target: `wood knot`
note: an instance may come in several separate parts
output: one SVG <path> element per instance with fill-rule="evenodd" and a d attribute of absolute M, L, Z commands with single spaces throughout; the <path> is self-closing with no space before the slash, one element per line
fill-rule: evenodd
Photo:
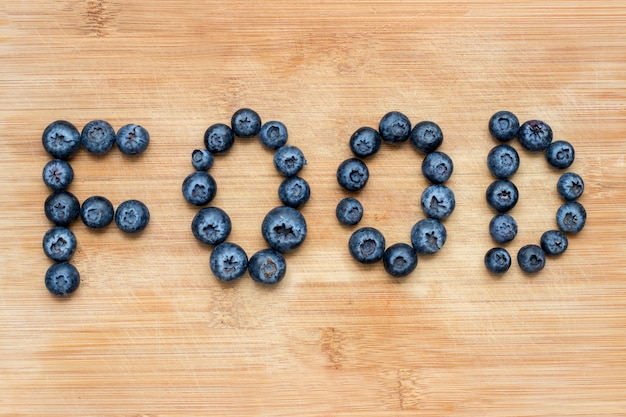
<path fill-rule="evenodd" d="M 337 369 L 341 367 L 341 362 L 343 358 L 342 346 L 343 340 L 343 333 L 332 327 L 322 329 L 320 336 L 321 351 L 326 355 L 329 362 Z"/>
<path fill-rule="evenodd" d="M 87 0 L 85 3 L 85 10 L 83 16 L 84 26 L 89 35 L 99 37 L 107 36 L 107 32 L 111 18 L 108 5 L 104 0 Z"/>

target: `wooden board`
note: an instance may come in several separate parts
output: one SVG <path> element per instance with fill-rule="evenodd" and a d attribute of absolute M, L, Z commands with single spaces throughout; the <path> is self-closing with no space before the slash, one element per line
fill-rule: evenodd
<path fill-rule="evenodd" d="M 146 1 L 95 0 L 51 2 L 5 0 L 0 7 L 0 192 L 0 248 L 4 261 L 0 281 L 0 415 L 127 416 L 222 415 L 305 416 L 512 416 L 619 416 L 626 411 L 626 267 L 624 155 L 626 151 L 626 6 L 623 1 L 479 2 L 276 1 L 272 2 Z M 194 240 L 189 227 L 196 210 L 183 200 L 180 183 L 191 170 L 190 153 L 203 145 L 203 133 L 211 123 L 226 122 L 239 107 L 254 107 L 264 120 L 277 119 L 288 125 L 290 143 L 301 148 L 309 161 L 301 175 L 312 185 L 312 198 L 302 210 L 310 229 L 305 245 L 287 256 L 288 276 L 274 289 L 258 286 L 247 276 L 232 285 L 221 285 L 208 270 L 209 249 Z M 377 127 L 380 117 L 390 110 L 403 111 L 412 121 L 435 120 L 445 133 L 442 149 L 455 160 L 451 185 L 458 207 L 445 223 L 449 238 L 439 255 L 421 258 L 416 272 L 398 281 L 385 274 L 381 264 L 362 266 L 351 259 L 346 246 L 352 229 L 338 226 L 334 206 L 345 195 L 334 179 L 338 163 L 349 157 L 348 138 L 360 126 Z M 512 110 L 522 121 L 537 117 L 551 124 L 556 138 L 570 141 L 577 148 L 573 170 L 583 175 L 588 223 L 581 234 L 570 237 L 570 248 L 535 277 L 522 274 L 516 264 L 499 280 L 487 274 L 482 257 L 493 244 L 487 232 L 492 212 L 485 203 L 484 191 L 492 179 L 484 161 L 494 143 L 487 130 L 487 119 L 499 109 Z M 144 200 L 153 214 L 149 227 L 138 237 L 126 236 L 113 226 L 97 234 L 76 222 L 78 249 L 72 261 L 83 277 L 79 290 L 69 299 L 55 299 L 44 288 L 43 277 L 50 263 L 41 251 L 41 238 L 50 225 L 42 211 L 47 192 L 40 173 L 48 158 L 39 139 L 48 122 L 67 119 L 80 128 L 93 119 L 106 119 L 115 127 L 138 122 L 150 131 L 151 145 L 142 156 L 128 159 L 115 150 L 100 158 L 81 152 L 71 161 L 77 176 L 70 189 L 82 200 L 91 195 L 105 195 L 116 205 L 129 198 Z M 276 191 L 281 179 L 272 166 L 272 154 L 255 140 L 239 140 L 228 154 L 218 157 L 212 172 L 220 188 L 214 203 L 229 212 L 234 226 L 231 238 L 250 254 L 264 246 L 259 227 L 266 211 L 279 204 Z M 426 183 L 419 172 L 422 157 L 407 144 L 385 147 L 368 162 L 372 178 L 359 197 L 367 210 L 361 225 L 379 227 L 389 243 L 408 242 L 411 226 L 424 216 L 418 202 Z M 529 154 L 517 145 L 523 164 L 514 178 L 522 197 L 512 213 L 521 227 L 517 238 L 506 246 L 514 256 L 523 244 L 537 243 L 542 232 L 555 226 L 554 214 L 560 203 L 555 187 L 559 172 L 549 169 L 542 155 Z"/>

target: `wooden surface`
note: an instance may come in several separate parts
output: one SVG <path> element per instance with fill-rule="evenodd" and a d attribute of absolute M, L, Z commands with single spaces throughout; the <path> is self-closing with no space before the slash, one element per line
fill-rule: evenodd
<path fill-rule="evenodd" d="M 277 1 L 269 3 L 190 1 L 4 1 L 0 6 L 0 230 L 3 264 L 0 274 L 0 415 L 118 416 L 401 416 L 622 416 L 626 411 L 626 268 L 625 253 L 626 7 L 622 1 L 478 2 Z M 312 198 L 303 210 L 310 228 L 305 245 L 287 256 L 288 274 L 275 288 L 260 287 L 247 276 L 232 285 L 220 285 L 207 269 L 210 249 L 195 242 L 189 226 L 196 209 L 184 202 L 179 187 L 190 170 L 190 151 L 203 145 L 203 133 L 211 123 L 228 122 L 235 109 L 255 108 L 264 120 L 279 119 L 289 127 L 290 143 L 303 149 L 309 163 L 301 174 L 312 186 Z M 456 168 L 449 184 L 457 196 L 457 209 L 445 223 L 450 237 L 439 255 L 421 258 L 416 272 L 397 282 L 383 272 L 382 265 L 362 266 L 351 259 L 346 248 L 351 229 L 339 227 L 334 215 L 335 204 L 345 195 L 335 181 L 336 166 L 349 155 L 348 138 L 360 126 L 374 126 L 390 109 L 405 112 L 413 122 L 432 119 L 441 125 L 446 139 L 441 149 L 452 157 Z M 507 108 L 524 120 L 539 118 L 551 124 L 557 138 L 573 143 L 577 158 L 571 169 L 583 175 L 588 222 L 583 232 L 571 238 L 569 250 L 532 278 L 521 273 L 516 263 L 502 279 L 494 279 L 483 267 L 483 254 L 493 245 L 486 229 L 492 214 L 483 196 L 491 179 L 485 160 L 494 143 L 486 128 L 490 115 Z M 41 251 L 41 239 L 50 225 L 42 213 L 46 191 L 40 171 L 49 158 L 41 146 L 41 132 L 51 120 L 66 119 L 80 127 L 95 118 L 107 119 L 116 129 L 127 123 L 141 123 L 152 134 L 149 149 L 139 158 L 124 158 L 116 149 L 100 159 L 82 151 L 71 161 L 77 175 L 70 189 L 82 200 L 97 193 L 117 204 L 132 197 L 146 202 L 153 216 L 148 229 L 135 239 L 113 227 L 97 233 L 75 223 L 78 249 L 72 261 L 83 277 L 79 290 L 69 299 L 55 299 L 44 288 L 43 276 L 50 263 Z M 280 180 L 271 163 L 272 155 L 255 140 L 240 140 L 211 170 L 220 187 L 214 203 L 229 212 L 235 226 L 230 238 L 251 254 L 264 246 L 259 228 L 264 214 L 278 203 L 276 192 Z M 380 228 L 389 243 L 407 241 L 411 226 L 423 217 L 418 199 L 426 184 L 420 173 L 421 156 L 407 144 L 385 148 L 368 163 L 372 178 L 360 196 L 367 212 L 361 224 Z M 512 213 L 521 227 L 517 239 L 506 247 L 513 253 L 555 225 L 554 214 L 560 202 L 554 187 L 559 173 L 548 168 L 542 156 L 521 152 L 522 166 L 514 178 L 522 198 Z"/>

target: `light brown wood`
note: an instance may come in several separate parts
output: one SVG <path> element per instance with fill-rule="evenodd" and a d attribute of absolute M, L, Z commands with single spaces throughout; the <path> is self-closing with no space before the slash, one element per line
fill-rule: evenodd
<path fill-rule="evenodd" d="M 626 6 L 623 1 L 479 2 L 276 1 L 272 2 L 4 1 L 0 7 L 0 192 L 0 246 L 4 261 L 0 280 L 0 415 L 153 416 L 259 415 L 268 416 L 513 416 L 622 416 L 626 409 L 626 266 L 624 156 L 626 152 Z M 303 210 L 310 227 L 304 246 L 287 256 L 289 274 L 276 288 L 262 288 L 246 276 L 232 285 L 222 285 L 208 272 L 209 249 L 194 241 L 189 225 L 196 210 L 183 200 L 179 187 L 190 170 L 190 151 L 203 145 L 203 133 L 211 123 L 228 122 L 233 111 L 244 106 L 256 109 L 264 120 L 279 119 L 289 127 L 290 143 L 302 148 L 309 162 L 302 175 L 312 186 L 312 198 Z M 457 209 L 445 223 L 450 238 L 438 256 L 421 257 L 416 272 L 398 282 L 384 273 L 382 265 L 358 266 L 346 249 L 351 229 L 339 227 L 334 215 L 335 205 L 345 194 L 335 182 L 336 165 L 349 156 L 348 138 L 360 126 L 374 126 L 390 110 L 404 111 L 413 121 L 432 120 L 441 125 L 446 139 L 441 149 L 454 159 L 455 169 L 450 184 L 457 197 Z M 485 161 L 493 142 L 486 128 L 490 115 L 507 108 L 524 120 L 541 118 L 577 149 L 573 169 L 585 178 L 588 222 L 583 232 L 571 237 L 569 250 L 532 278 L 521 273 L 516 263 L 502 279 L 494 279 L 483 267 L 483 254 L 493 245 L 487 232 L 491 214 L 483 195 L 491 179 Z M 116 149 L 100 159 L 81 151 L 72 161 L 77 176 L 70 189 L 82 200 L 97 193 L 117 204 L 131 197 L 144 201 L 153 213 L 150 225 L 140 237 L 127 237 L 113 226 L 97 234 L 76 223 L 78 250 L 72 261 L 81 272 L 82 285 L 70 299 L 54 299 L 42 284 L 49 263 L 41 249 L 41 239 L 49 225 L 42 212 L 46 191 L 40 172 L 48 157 L 41 145 L 41 131 L 53 120 L 66 119 L 80 127 L 99 117 L 118 127 L 129 122 L 142 124 L 152 134 L 149 149 L 139 158 L 124 158 Z M 212 172 L 220 187 L 214 203 L 230 213 L 234 226 L 231 238 L 250 254 L 264 246 L 259 229 L 264 214 L 278 203 L 276 191 L 281 179 L 272 166 L 272 155 L 255 140 L 239 140 L 228 155 L 218 157 Z M 420 172 L 421 156 L 406 143 L 395 148 L 386 145 L 369 163 L 372 179 L 360 196 L 367 212 L 361 224 L 380 228 L 390 243 L 407 242 L 411 226 L 423 217 L 418 200 L 426 183 Z M 554 186 L 560 173 L 548 168 L 543 156 L 521 152 L 522 166 L 514 178 L 522 198 L 512 213 L 521 227 L 517 239 L 507 246 L 514 256 L 523 244 L 537 243 L 542 232 L 555 226 L 554 214 L 560 202 Z"/>

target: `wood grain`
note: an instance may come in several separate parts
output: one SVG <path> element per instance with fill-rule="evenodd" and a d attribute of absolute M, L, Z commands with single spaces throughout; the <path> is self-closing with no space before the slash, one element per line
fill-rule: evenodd
<path fill-rule="evenodd" d="M 626 7 L 622 1 L 480 2 L 279 1 L 265 2 L 164 1 L 160 2 L 105 0 L 46 2 L 5 0 L 0 7 L 0 167 L 0 248 L 4 261 L 0 282 L 0 415 L 151 416 L 200 415 L 327 416 L 512 416 L 622 416 L 626 407 L 626 267 L 624 155 L 626 151 Z M 312 198 L 303 210 L 310 232 L 304 246 L 287 256 L 289 274 L 276 288 L 263 288 L 246 277 L 233 285 L 220 285 L 207 270 L 210 249 L 197 243 L 189 231 L 195 210 L 183 201 L 179 187 L 191 168 L 190 151 L 202 145 L 204 131 L 211 123 L 228 122 L 233 111 L 243 106 L 255 108 L 264 120 L 279 119 L 289 127 L 290 143 L 302 148 L 309 162 L 302 175 L 312 186 Z M 446 137 L 442 148 L 456 163 L 450 185 L 457 197 L 457 209 L 445 223 L 450 238 L 439 255 L 421 258 L 416 272 L 402 281 L 391 280 L 379 264 L 365 267 L 352 261 L 346 248 L 351 229 L 339 227 L 334 215 L 335 204 L 345 195 L 335 181 L 336 166 L 349 155 L 348 138 L 360 126 L 374 126 L 390 110 L 404 111 L 413 121 L 436 120 Z M 571 238 L 569 250 L 534 277 L 523 275 L 515 264 L 502 279 L 493 279 L 483 267 L 483 255 L 492 245 L 486 228 L 492 215 L 483 198 L 491 179 L 484 160 L 494 143 L 486 128 L 490 115 L 507 108 L 524 120 L 540 117 L 551 125 L 557 139 L 568 139 L 577 149 L 573 169 L 585 178 L 588 222 L 583 232 Z M 127 237 L 113 226 L 97 234 L 76 222 L 78 249 L 72 261 L 81 272 L 82 286 L 69 300 L 50 297 L 42 282 L 49 263 L 41 251 L 41 239 L 49 225 L 41 210 L 47 191 L 39 176 L 48 157 L 40 144 L 41 132 L 53 120 L 66 119 L 80 127 L 95 118 L 107 119 L 114 127 L 137 122 L 149 130 L 152 142 L 144 155 L 128 159 L 115 150 L 100 158 L 81 152 L 71 161 L 77 176 L 70 189 L 82 200 L 97 193 L 117 204 L 128 198 L 142 199 L 151 209 L 152 222 L 140 237 Z M 278 203 L 276 191 L 281 179 L 272 166 L 272 154 L 254 140 L 240 140 L 212 169 L 220 189 L 214 203 L 230 213 L 234 226 L 231 238 L 250 254 L 264 246 L 259 227 L 264 214 Z M 419 197 L 426 184 L 420 173 L 421 156 L 407 144 L 385 148 L 368 162 L 372 178 L 359 197 L 367 210 L 362 224 L 380 228 L 389 243 L 408 242 L 409 229 L 420 218 Z M 555 226 L 554 213 L 560 203 L 554 185 L 560 173 L 548 168 L 543 156 L 520 151 L 523 164 L 514 178 L 522 198 L 512 213 L 521 227 L 517 239 L 507 246 L 513 255 L 524 244 L 537 243 L 542 232 Z"/>

